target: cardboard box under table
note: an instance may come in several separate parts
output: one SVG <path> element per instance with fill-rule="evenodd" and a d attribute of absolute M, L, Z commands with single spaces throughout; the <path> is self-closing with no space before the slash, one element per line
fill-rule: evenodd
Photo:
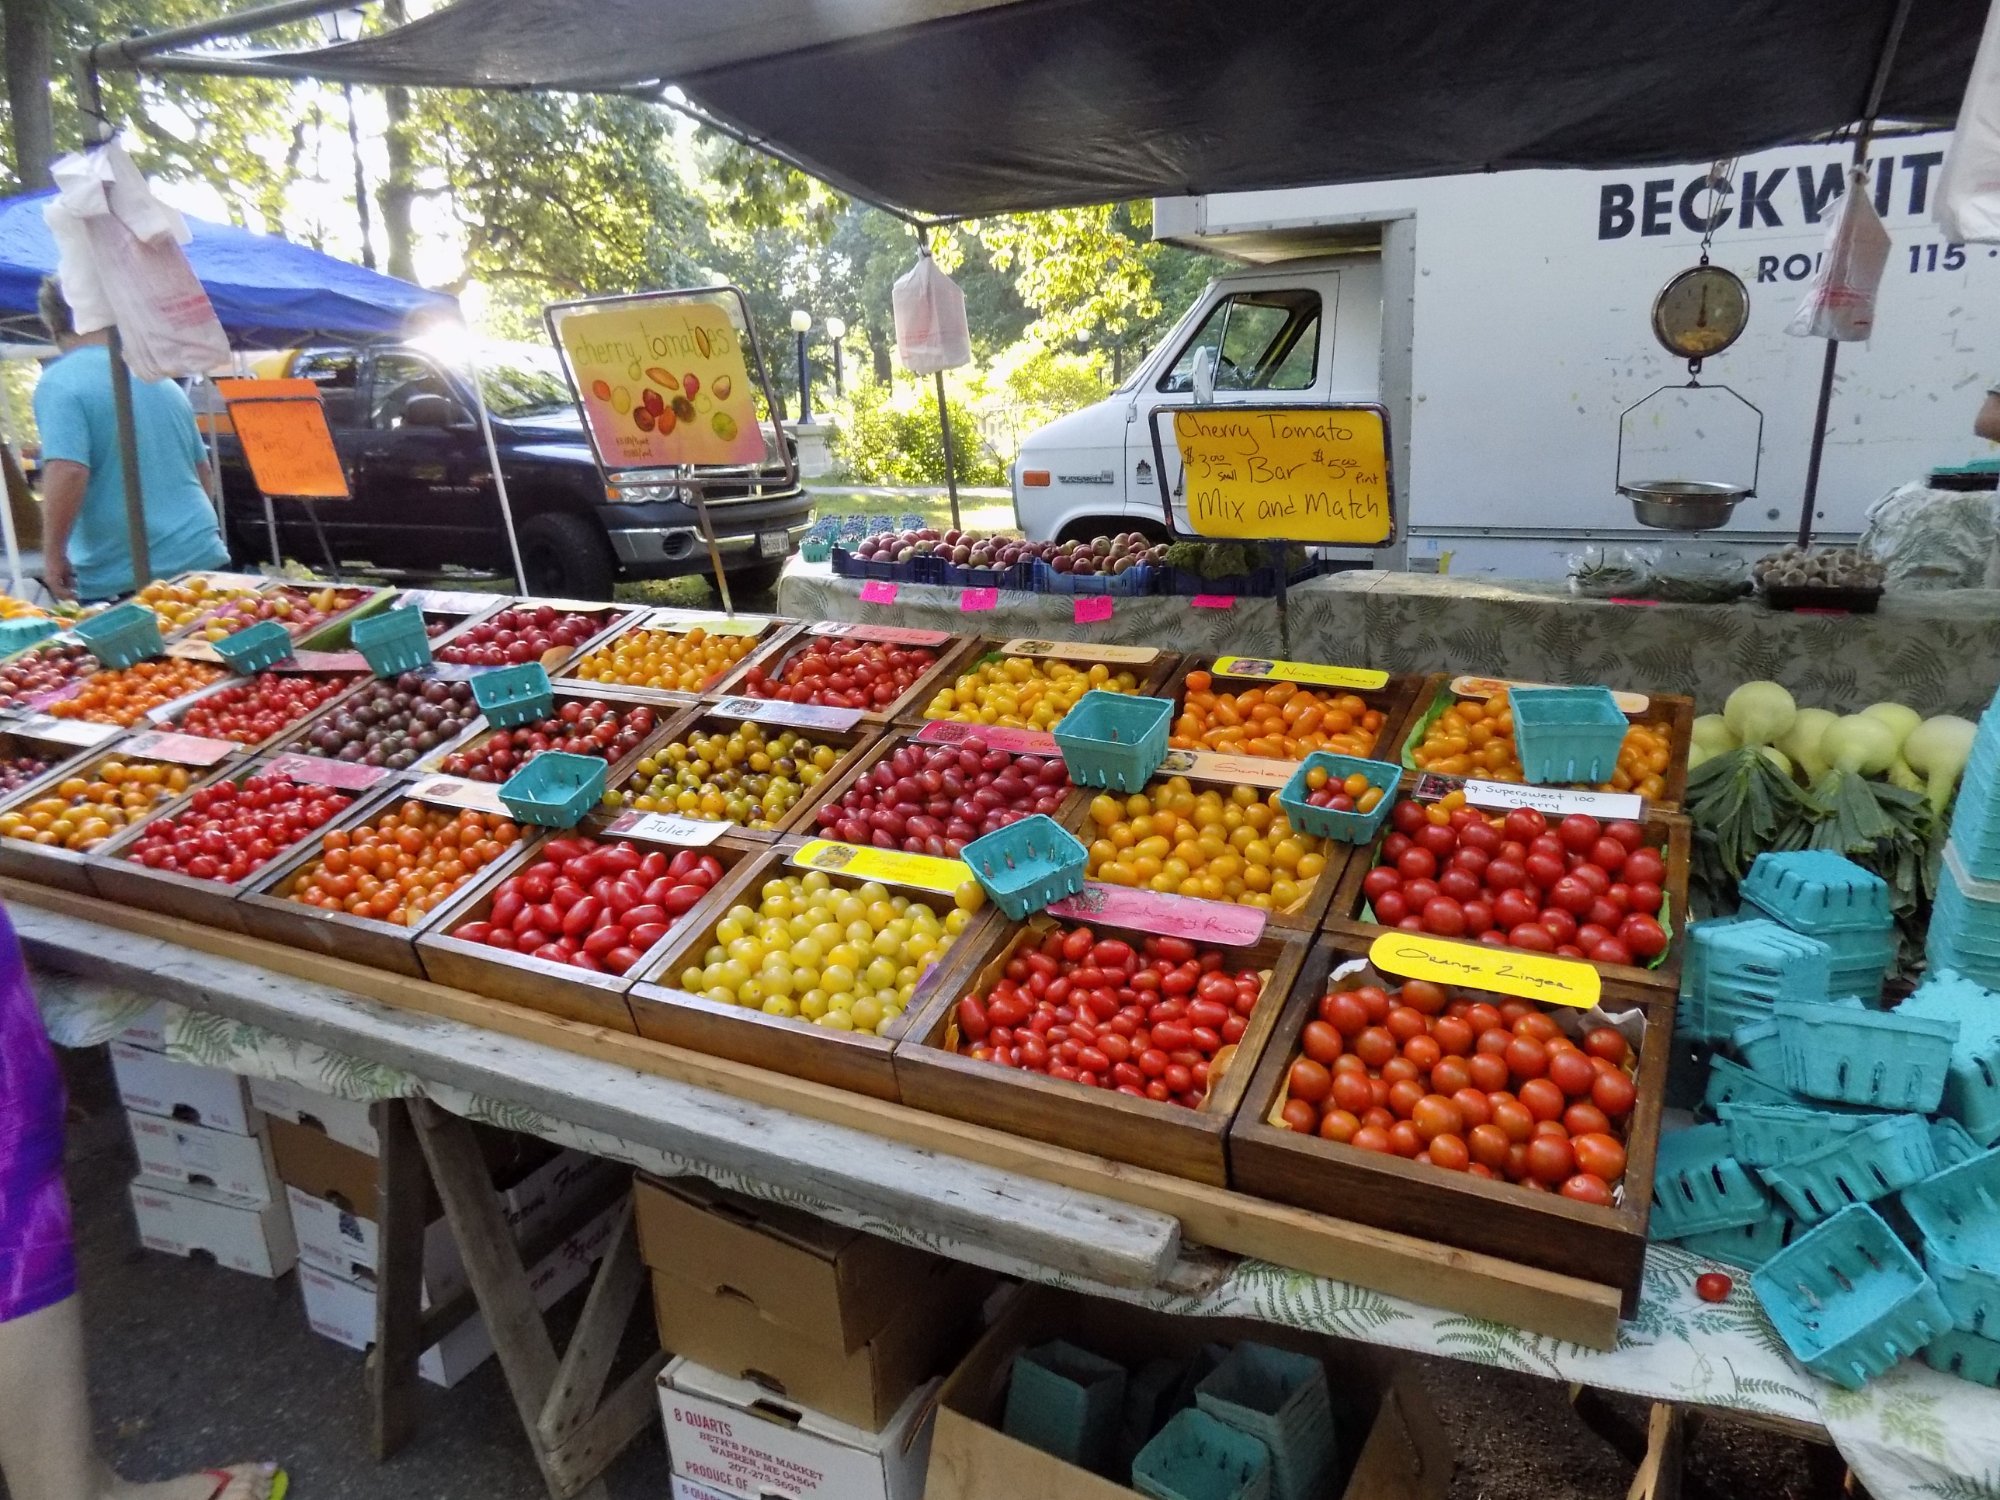
<path fill-rule="evenodd" d="M 1673 997 L 1658 990 L 1603 980 L 1599 1008 L 1609 1018 L 1638 1018 L 1636 1100 L 1623 1132 L 1628 1167 L 1612 1206 L 1599 1206 L 1298 1133 L 1273 1123 L 1286 1103 L 1288 1077 L 1306 1023 L 1315 1018 L 1333 969 L 1366 956 L 1368 945 L 1335 935 L 1315 945 L 1251 1077 L 1228 1137 L 1231 1180 L 1237 1190 L 1270 1200 L 1614 1287 L 1622 1294 L 1627 1315 L 1635 1309 L 1644 1266 L 1652 1184 L 1671 1049 Z M 1478 945 L 1429 939 L 1438 946 L 1492 953 Z M 1547 1006 L 1560 1022 L 1566 1007 Z M 1578 1022 L 1591 1012 L 1568 1009 Z M 1378 974 L 1391 987 L 1401 982 Z"/>
<path fill-rule="evenodd" d="M 85 868 L 97 895 L 120 904 L 234 932 L 248 932 L 238 898 L 258 884 L 271 864 L 301 850 L 316 849 L 322 829 L 312 829 L 239 881 L 200 878 L 184 871 L 150 868 L 131 853 L 145 831 L 161 819 L 178 819 L 193 813 L 198 792 L 226 781 L 239 786 L 252 776 L 283 774 L 299 784 L 325 786 L 329 794 L 345 801 L 344 817 L 366 803 L 371 806 L 388 806 L 404 779 L 398 772 L 295 754 L 285 754 L 233 763 L 208 776 L 137 825 L 132 826 L 91 855 Z"/>
<path fill-rule="evenodd" d="M 302 1127 L 372 1158 L 380 1154 L 379 1139 L 368 1103 L 336 1097 L 287 1080 L 249 1079 L 250 1100 L 266 1115 L 268 1125 L 281 1122 Z"/>
<path fill-rule="evenodd" d="M 693 851 L 714 856 L 726 873 L 697 905 L 679 917 L 624 975 L 597 971 L 451 936 L 458 928 L 489 917 L 498 887 L 537 862 L 548 839 L 575 836 L 563 831 L 553 831 L 525 840 L 435 912 L 416 949 L 430 980 L 568 1019 L 628 1033 L 636 1029 L 625 995 L 637 978 L 692 923 L 716 914 L 711 908 L 736 866 L 769 847 L 733 833 Z M 644 817 L 629 817 L 630 830 L 615 833 L 595 818 L 575 833 L 609 843 L 628 838 L 647 851 L 656 849 L 671 858 L 689 845 L 651 840 Z"/>
<path fill-rule="evenodd" d="M 1649 800 L 1648 811 L 1678 811 L 1685 804 L 1694 709 L 1693 698 L 1666 694 L 1644 694 L 1616 691 L 1631 724 L 1655 730 L 1668 741 L 1669 761 L 1662 775 L 1665 783 L 1663 795 Z M 1423 686 L 1404 723 L 1399 741 L 1382 741 L 1380 759 L 1400 761 L 1408 770 L 1418 769 L 1413 755 L 1433 722 L 1448 708 L 1469 698 L 1483 700 L 1500 688 L 1543 686 L 1550 684 L 1511 683 L 1501 679 L 1442 673 L 1432 675 Z"/>
<path fill-rule="evenodd" d="M 777 1399 L 755 1383 L 733 1379 L 683 1357 L 672 1362 L 656 1381 L 673 1473 L 672 1493 L 679 1500 L 922 1500 L 933 1418 L 935 1385 L 914 1391 L 881 1430 L 859 1428 L 803 1406 Z"/>
<path fill-rule="evenodd" d="M 1129 1378 L 1156 1361 L 1191 1362 L 1208 1346 L 1255 1342 L 1319 1359 L 1324 1368 L 1334 1416 L 1334 1480 L 1325 1500 L 1446 1500 L 1454 1468 L 1451 1446 L 1413 1370 L 1383 1349 L 1251 1320 L 1189 1318 L 1032 1285 L 1023 1289 L 963 1362 L 948 1377 L 941 1391 L 925 1492 L 926 1500 L 1131 1500 L 1128 1459 L 1115 1479 L 1091 1472 L 1006 1434 L 1002 1428 L 1015 1356 L 1058 1339 L 1125 1367 Z"/>
<path fill-rule="evenodd" d="M 665 951 L 642 970 L 626 997 L 640 1037 L 891 1101 L 898 1097 L 892 1052 L 931 996 L 963 965 L 968 947 L 998 914 L 990 908 L 974 915 L 938 963 L 923 974 L 903 1014 L 885 1023 L 877 1034 L 832 1029 L 804 1019 L 770 1015 L 751 1008 L 713 1001 L 680 987 L 680 976 L 714 944 L 715 927 L 734 904 L 757 905 L 759 888 L 767 881 L 806 873 L 789 859 L 800 844 L 790 840 L 741 862 L 723 884 L 716 899 L 667 939 Z M 944 916 L 956 908 L 951 894 L 897 885 L 894 891 Z M 833 886 L 852 890 L 867 882 L 860 876 L 831 869 L 827 874 Z"/>
<path fill-rule="evenodd" d="M 226 1070 L 180 1061 L 155 1050 L 114 1040 L 109 1050 L 121 1104 L 129 1110 L 245 1136 L 258 1133 L 262 1126 L 243 1078 Z"/>
<path fill-rule="evenodd" d="M 1297 771 L 1298 763 L 1261 757 L 1169 750 L 1165 761 L 1145 785 L 1142 795 L 1157 800 L 1173 777 L 1185 778 L 1197 797 L 1212 790 L 1228 800 L 1237 787 L 1249 787 L 1279 818 L 1284 816 L 1274 798 Z M 1272 926 L 1308 935 L 1319 929 L 1343 875 L 1364 847 L 1324 838 L 1316 840 L 1314 850 L 1324 858 L 1324 866 L 1286 907 L 1269 909 Z M 1089 810 L 1098 792 L 1088 788 L 1061 822 L 1089 850 L 1101 837 Z M 1114 791 L 1105 794 L 1123 803 L 1125 795 Z"/>
<path fill-rule="evenodd" d="M 1264 986 L 1241 1039 L 1212 1062 L 1208 1089 L 1200 1108 L 1143 1098 L 960 1055 L 959 1000 L 970 994 L 988 995 L 1017 951 L 1038 945 L 1059 923 L 1042 913 L 1019 924 L 996 921 L 977 942 L 950 982 L 939 985 L 895 1047 L 895 1069 L 902 1103 L 947 1117 L 1220 1187 L 1228 1184 L 1226 1134 L 1306 956 L 1307 940 L 1271 927 L 1251 946 L 1221 948 L 1229 972 L 1257 969 L 1265 975 Z M 1094 922 L 1089 925 L 1099 939 L 1119 939 L 1139 948 L 1147 933 Z"/>
<path fill-rule="evenodd" d="M 602 690 L 661 705 L 687 707 L 714 693 L 748 661 L 777 642 L 788 641 L 798 629 L 798 622 L 786 618 L 761 615 L 737 615 L 733 619 L 713 613 L 675 609 L 653 609 L 636 614 L 591 641 L 564 666 L 560 684 L 571 689 Z M 643 649 L 646 636 L 670 637 L 684 636 L 699 628 L 709 635 L 749 642 L 742 654 L 692 688 L 653 686 L 641 681 L 621 681 L 583 675 L 586 664 L 601 653 Z"/>
<path fill-rule="evenodd" d="M 277 1278 L 293 1268 L 296 1256 L 289 1219 L 283 1202 L 252 1203 L 199 1185 L 162 1183 L 142 1176 L 134 1180 L 129 1189 L 140 1241 L 146 1248 L 183 1257 L 202 1255 L 227 1268 L 267 1278 Z"/>
<path fill-rule="evenodd" d="M 1383 717 L 1372 747 L 1360 752 L 1361 756 L 1394 762 L 1413 707 L 1429 686 L 1425 677 L 1417 674 L 1391 674 L 1375 669 L 1242 656 L 1201 654 L 1185 656 L 1158 695 L 1175 703 L 1174 721 L 1177 725 L 1187 705 L 1187 677 L 1192 671 L 1210 674 L 1213 694 L 1241 695 L 1282 685 L 1311 696 L 1307 701 L 1322 704 L 1333 697 L 1351 694 Z M 1313 745 L 1286 756 L 1269 749 L 1261 753 L 1286 760 L 1302 760 L 1311 748 L 1332 748 Z M 1217 749 L 1216 745 L 1181 743 L 1170 735 L 1170 748 Z M 1231 669 L 1218 672 L 1218 664 Z M 1243 749 L 1237 753 L 1260 753 Z"/>
<path fill-rule="evenodd" d="M 699 1179 L 642 1179 L 634 1190 L 640 1253 L 652 1270 L 655 1307 L 663 1347 L 730 1377 L 750 1381 L 772 1395 L 872 1433 L 882 1430 L 915 1389 L 949 1366 L 969 1344 L 994 1275 L 784 1207 L 730 1194 Z"/>
<path fill-rule="evenodd" d="M 885 704 L 862 706 L 863 721 L 879 725 L 901 720 L 930 701 L 939 686 L 951 680 L 971 643 L 965 638 L 939 631 L 843 622 L 810 622 L 794 634 L 767 642 L 718 683 L 709 696 L 724 697 L 745 693 L 743 684 L 754 668 L 775 683 L 782 680 L 786 671 L 819 642 L 923 650 L 931 655 L 930 665 L 904 690 Z"/>
<path fill-rule="evenodd" d="M 258 1206 L 270 1203 L 280 1196 L 270 1140 L 266 1134 L 242 1134 L 190 1124 L 133 1110 L 126 1114 L 140 1173 L 158 1183 L 202 1186 Z"/>
<path fill-rule="evenodd" d="M 624 799 L 621 805 L 606 801 L 606 813 L 622 810 L 677 812 L 669 792 L 666 805 L 651 809 L 636 805 L 650 780 L 642 770 L 648 764 L 667 767 L 669 746 L 686 745 L 694 735 L 729 735 L 750 720 L 757 723 L 767 743 L 791 731 L 816 748 L 823 746 L 833 750 L 833 759 L 809 785 L 801 781 L 801 796 L 769 827 L 730 824 L 741 837 L 767 843 L 809 826 L 808 814 L 818 787 L 841 776 L 865 754 L 882 731 L 850 712 L 756 700 L 730 699 L 714 704 L 697 706 L 670 720 L 638 754 L 620 777 L 607 779 L 607 791 Z M 849 728 L 808 727 L 804 721 L 817 717 L 854 720 Z M 707 816 L 696 809 L 683 815 Z"/>
<path fill-rule="evenodd" d="M 1057 661 L 1084 674 L 1101 664 L 1112 679 L 1127 673 L 1135 679 L 1134 694 L 1143 695 L 1157 694 L 1172 675 L 1179 659 L 1175 653 L 1148 646 L 1132 646 L 1026 637 L 1007 638 L 974 637 L 952 664 L 952 672 L 938 681 L 928 699 L 913 701 L 902 717 L 917 725 L 936 717 L 977 723 L 977 707 L 964 707 L 946 715 L 932 715 L 928 710 L 938 694 L 973 676 L 986 662 L 1020 658 L 1039 665 Z"/>

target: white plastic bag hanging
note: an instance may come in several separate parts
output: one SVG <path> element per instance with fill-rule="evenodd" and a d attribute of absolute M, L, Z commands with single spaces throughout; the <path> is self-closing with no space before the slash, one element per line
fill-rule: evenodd
<path fill-rule="evenodd" d="M 971 363 L 969 332 L 963 294 L 925 250 L 912 270 L 896 281 L 892 290 L 892 305 L 899 359 L 907 369 L 920 374 L 932 374 Z"/>
<path fill-rule="evenodd" d="M 1934 198 L 1933 215 L 1948 242 L 2000 243 L 2000 2 L 1989 13 Z"/>
<path fill-rule="evenodd" d="M 210 302 L 181 247 L 192 235 L 180 213 L 159 201 L 123 149 L 114 142 L 59 160 L 52 170 L 60 192 L 43 212 L 59 250 L 59 274 L 80 334 L 117 325 L 130 372 L 141 381 L 204 374 L 228 365 L 229 345 Z"/>
<path fill-rule="evenodd" d="M 1874 206 L 1864 171 L 1850 168 L 1847 187 L 1836 209 L 1818 271 L 1786 331 L 1794 336 L 1845 341 L 1867 340 L 1873 330 L 1876 296 L 1890 247 L 1890 237 Z"/>

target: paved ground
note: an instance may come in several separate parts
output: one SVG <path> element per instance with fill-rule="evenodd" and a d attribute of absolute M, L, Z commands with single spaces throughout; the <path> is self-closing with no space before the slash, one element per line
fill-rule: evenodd
<path fill-rule="evenodd" d="M 423 1424 L 413 1445 L 386 1466 L 369 1460 L 362 1356 L 308 1331 L 294 1277 L 273 1283 L 138 1248 L 125 1191 L 133 1170 L 128 1139 L 102 1050 L 64 1055 L 72 1093 L 69 1178 L 77 1223 L 99 1441 L 127 1475 L 150 1480 L 229 1460 L 276 1458 L 290 1469 L 296 1500 L 531 1500 L 543 1491 L 496 1364 L 490 1361 L 450 1393 L 422 1385 Z M 609 1476 L 612 1500 L 666 1500 L 669 1480 L 664 1444 L 656 1435 L 628 1450 Z"/>
<path fill-rule="evenodd" d="M 449 1393 L 422 1385 L 423 1422 L 414 1445 L 386 1466 L 369 1459 L 362 1356 L 310 1333 L 291 1277 L 273 1283 L 139 1249 L 125 1193 L 134 1165 L 103 1049 L 63 1055 L 71 1090 L 69 1182 L 75 1206 L 100 1442 L 128 1476 L 153 1479 L 224 1461 L 273 1457 L 287 1463 L 298 1500 L 535 1500 L 543 1491 L 496 1365 L 490 1362 Z M 1549 1381 L 1439 1359 L 1426 1361 L 1423 1380 L 1452 1439 L 1459 1465 L 1450 1500 L 1614 1500 L 1625 1493 L 1634 1465 L 1578 1419 L 1562 1387 Z M 1802 1445 L 1713 1423 L 1694 1445 L 1690 1458 L 1690 1500 L 1798 1500 L 1835 1494 L 1805 1475 Z M 630 1448 L 608 1475 L 612 1500 L 668 1500 L 669 1475 L 663 1442 L 655 1432 Z M 1611 1404 L 1630 1437 L 1643 1433 L 1644 1404 L 1622 1399 Z"/>

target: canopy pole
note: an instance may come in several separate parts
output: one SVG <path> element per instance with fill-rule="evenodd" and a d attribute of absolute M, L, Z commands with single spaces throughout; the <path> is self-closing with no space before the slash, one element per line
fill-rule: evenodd
<path fill-rule="evenodd" d="M 953 529 L 961 529 L 960 504 L 956 482 L 953 435 L 946 397 L 944 378 L 942 370 L 935 372 L 936 392 L 941 424 L 947 483 Z"/>
<path fill-rule="evenodd" d="M 21 555 L 12 509 L 12 492 L 4 483 L 0 483 L 0 500 L 4 500 L 4 507 L 0 507 L 0 531 L 3 535 L 10 581 L 9 592 L 13 598 L 26 599 L 26 579 L 22 568 Z M 13 438 L 18 430 L 11 390 L 4 380 L 0 380 L 0 443 L 13 453 L 18 454 Z"/>
<path fill-rule="evenodd" d="M 122 335 L 114 322 L 106 331 L 108 357 L 122 476 L 134 592 L 152 580 L 131 388 L 131 377 L 122 352 Z M 79 71 L 83 107 L 91 122 L 91 137 L 100 145 L 110 141 L 115 133 L 104 111 L 97 62 L 97 49 L 93 47 L 82 54 Z"/>
<path fill-rule="evenodd" d="M 525 596 L 530 591 L 521 556 L 511 503 L 483 392 L 483 383 L 472 339 L 468 336 L 466 347 L 466 357 L 478 419 L 494 482 L 518 591 Z"/>
<path fill-rule="evenodd" d="M 1829 338 L 1824 356 L 1798 526 L 1798 546 L 1803 550 L 1810 546 L 1840 342 Z M 1850 164 L 1855 168 L 1864 167 L 1886 86 L 1912 6 L 1912 0 L 1899 0 L 1879 49 L 1876 65 L 1857 131 Z"/>

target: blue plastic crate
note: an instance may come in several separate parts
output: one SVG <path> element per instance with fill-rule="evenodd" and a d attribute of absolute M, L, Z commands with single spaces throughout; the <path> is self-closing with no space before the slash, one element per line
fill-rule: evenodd
<path fill-rule="evenodd" d="M 1889 929 L 1893 920 L 1888 887 L 1883 879 L 1843 856 L 1825 851 L 1802 850 L 1758 855 L 1740 885 L 1741 900 L 1793 930 L 1817 937 L 1830 933 Z"/>
<path fill-rule="evenodd" d="M 1180 1410 L 1139 1452 L 1133 1461 L 1132 1484 L 1138 1493 L 1160 1500 L 1268 1500 L 1272 1493 L 1272 1467 L 1269 1451 L 1257 1440 L 1239 1432 L 1194 1407 Z"/>
<path fill-rule="evenodd" d="M 1130 793 L 1140 791 L 1165 757 L 1173 706 L 1169 700 L 1094 689 L 1084 694 L 1052 731 L 1072 781 L 1079 786 L 1107 787 Z"/>
<path fill-rule="evenodd" d="M 1042 559 L 1029 559 L 1032 592 L 1055 595 L 1107 595 L 1115 597 L 1145 597 L 1157 594 L 1162 570 L 1148 564 L 1137 564 L 1118 574 L 1083 574 L 1059 572 Z"/>
<path fill-rule="evenodd" d="M 843 577 L 940 585 L 945 582 L 947 565 L 944 559 L 934 554 L 917 555 L 905 561 L 860 558 L 837 544 L 831 551 L 830 560 L 834 574 Z"/>
<path fill-rule="evenodd" d="M 1629 723 L 1609 689 L 1601 687 L 1514 688 L 1510 696 L 1517 754 L 1527 783 L 1601 783 L 1612 777 Z"/>
<path fill-rule="evenodd" d="M 1937 1170 L 1935 1154 L 1926 1120 L 1916 1114 L 1901 1114 L 1865 1120 L 1861 1128 L 1834 1135 L 1813 1152 L 1790 1161 L 1760 1169 L 1763 1180 L 1801 1222 L 1815 1223 L 1853 1204 L 1872 1202 L 1931 1177 Z"/>
<path fill-rule="evenodd" d="M 1316 750 L 1306 757 L 1279 794 L 1279 802 L 1293 828 L 1308 834 L 1354 844 L 1371 844 L 1391 811 L 1401 770 L 1399 765 Z M 1307 778 L 1313 769 L 1323 769 L 1333 783 L 1359 773 L 1384 793 L 1374 810 L 1368 813 L 1346 812 L 1316 806 L 1308 801 Z"/>
<path fill-rule="evenodd" d="M 1922 1237 L 1925 1259 L 1956 1327 L 1990 1335 L 2000 1334 L 2000 1150 L 1986 1152 L 1932 1175 L 1902 1193 L 1902 1206 Z"/>
<path fill-rule="evenodd" d="M 1879 1215 L 1864 1204 L 1845 1209 L 1803 1235 L 1752 1274 L 1753 1287 L 1768 1317 L 1794 1357 L 1815 1373 L 1852 1390 L 1916 1352 L 1949 1327 L 1949 1319 L 1933 1283 Z"/>
<path fill-rule="evenodd" d="M 608 767 L 601 758 L 544 750 L 500 786 L 500 798 L 519 821 L 544 826 L 570 829 L 596 805 L 603 793 Z"/>
<path fill-rule="evenodd" d="M 1898 1014 L 1956 1020 L 1961 1028 L 1952 1048 L 1941 1107 L 1959 1132 L 1982 1148 L 2000 1139 L 2000 997 L 1968 977 L 1935 968 L 1898 1009 Z"/>
<path fill-rule="evenodd" d="M 350 628 L 350 642 L 362 654 L 376 678 L 389 678 L 427 666 L 433 660 L 431 646 L 420 610 L 391 609 L 354 621 Z"/>
<path fill-rule="evenodd" d="M 1773 1008 L 1787 1087 L 1807 1096 L 1887 1110 L 1933 1113 L 1942 1097 L 1952 1049 L 1960 1029 L 1956 1021 L 1847 1007 L 1780 1002 Z"/>
<path fill-rule="evenodd" d="M 213 642 L 216 651 L 236 673 L 250 675 L 267 670 L 295 654 L 291 635 L 281 622 L 263 621 Z"/>
<path fill-rule="evenodd" d="M 1866 1127 L 1875 1116 L 1849 1112 L 1837 1113 L 1797 1105 L 1733 1101 L 1721 1104 L 1716 1111 L 1722 1124 L 1730 1131 L 1731 1154 L 1748 1166 L 1760 1168 L 1778 1166 L 1810 1156 L 1834 1138 Z"/>
<path fill-rule="evenodd" d="M 1703 1107 L 1712 1115 L 1725 1103 L 1742 1102 L 1797 1105 L 1803 1101 L 1778 1081 L 1762 1076 L 1741 1064 L 1718 1054 L 1710 1058 L 1708 1076 L 1702 1096 Z"/>
<path fill-rule="evenodd" d="M 1781 995 L 1808 1000 L 1831 1000 L 1831 949 L 1824 943 L 1766 919 L 1698 922 L 1688 934 L 1675 1028 L 1704 1042 L 1725 1041 L 1738 1027 L 1767 1017 L 1772 1003 Z"/>
<path fill-rule="evenodd" d="M 1796 1092 L 1784 1067 L 1782 1046 L 1779 1041 L 1775 1015 L 1737 1028 L 1730 1036 L 1731 1046 L 1746 1067 L 1759 1076 Z"/>
<path fill-rule="evenodd" d="M 1085 847 L 1048 816 L 1034 813 L 967 844 L 960 855 L 987 894 L 1009 918 L 1017 920 L 1083 888 L 1088 855 Z"/>
<path fill-rule="evenodd" d="M 533 662 L 480 672 L 472 678 L 473 697 L 489 723 L 497 727 L 508 728 L 530 723 L 549 717 L 555 704 L 552 685 L 545 669 L 540 663 Z"/>
<path fill-rule="evenodd" d="M 1788 1245 L 1800 1230 L 1798 1223 L 1779 1206 L 1773 1205 L 1773 1210 L 1763 1218 L 1749 1224 L 1684 1237 L 1676 1243 L 1693 1253 L 1749 1270 L 1759 1267 Z"/>
<path fill-rule="evenodd" d="M 11 655 L 55 634 L 61 629 L 60 622 L 48 617 L 21 617 L 0 621 L 0 656 Z"/>
<path fill-rule="evenodd" d="M 1729 1132 L 1721 1125 L 1701 1125 L 1663 1134 L 1657 1149 L 1650 1234 L 1655 1239 L 1679 1239 L 1695 1234 L 1738 1227 L 1762 1219 L 1770 1209 L 1765 1192 L 1730 1153 Z"/>
<path fill-rule="evenodd" d="M 1955 1329 L 1938 1334 L 1922 1351 L 1923 1360 L 1934 1369 L 1986 1387 L 2000 1386 L 2000 1342 L 1982 1335 Z"/>
<path fill-rule="evenodd" d="M 75 625 L 74 632 L 93 655 L 106 666 L 115 670 L 128 668 L 140 661 L 162 654 L 163 646 L 158 617 L 150 608 L 133 602 L 113 607 Z"/>

